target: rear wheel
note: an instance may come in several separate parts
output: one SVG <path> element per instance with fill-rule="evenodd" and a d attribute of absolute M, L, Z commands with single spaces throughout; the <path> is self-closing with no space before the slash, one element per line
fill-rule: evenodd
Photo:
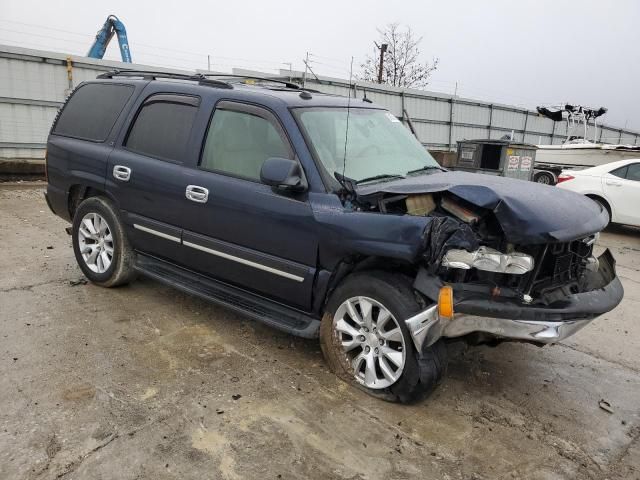
<path fill-rule="evenodd" d="M 75 212 L 72 229 L 73 249 L 78 263 L 85 276 L 93 283 L 106 287 L 112 287 L 128 283 L 135 278 L 134 259 L 135 254 L 129 243 L 114 206 L 109 200 L 101 197 L 90 197 L 82 202 Z"/>
<path fill-rule="evenodd" d="M 349 383 L 376 397 L 391 401 L 409 403 L 425 397 L 433 391 L 446 372 L 446 348 L 442 340 L 418 353 L 404 321 L 421 310 L 409 280 L 404 276 L 375 271 L 358 273 L 349 277 L 339 286 L 331 297 L 322 321 L 320 334 L 322 351 L 332 371 Z"/>
<path fill-rule="evenodd" d="M 545 171 L 539 171 L 541 172 L 537 172 L 534 176 L 534 182 L 543 184 L 548 185 L 555 185 L 556 181 L 554 176 L 552 173 Z"/>

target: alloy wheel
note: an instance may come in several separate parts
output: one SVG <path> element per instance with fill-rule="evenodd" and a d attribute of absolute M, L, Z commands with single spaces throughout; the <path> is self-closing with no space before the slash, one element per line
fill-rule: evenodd
<path fill-rule="evenodd" d="M 113 260 L 114 248 L 112 232 L 107 222 L 101 215 L 92 212 L 85 215 L 80 223 L 78 231 L 78 244 L 83 259 L 87 267 L 92 271 L 96 273 L 103 273 L 108 270 Z"/>
<path fill-rule="evenodd" d="M 355 379 L 364 386 L 374 389 L 381 389 L 386 388 L 395 383 L 400 377 L 404 369 L 406 354 L 404 336 L 397 321 L 388 309 L 376 300 L 366 297 L 355 297 L 345 300 L 338 308 L 333 319 L 334 329 Z"/>

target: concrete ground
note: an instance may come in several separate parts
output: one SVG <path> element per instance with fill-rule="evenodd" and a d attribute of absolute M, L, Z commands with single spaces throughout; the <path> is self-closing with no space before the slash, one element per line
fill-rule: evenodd
<path fill-rule="evenodd" d="M 626 292 L 623 304 L 562 344 L 543 348 L 520 344 L 505 344 L 496 348 L 451 346 L 450 374 L 435 394 L 421 404 L 406 406 L 383 403 L 345 385 L 326 370 L 317 342 L 293 338 L 144 278 L 126 288 L 104 289 L 83 283 L 62 221 L 48 211 L 40 188 L 3 184 L 0 188 L 0 473 L 2 479 L 362 479 L 640 479 L 640 249 L 640 229 L 614 227 L 600 237 L 600 247 L 612 248 Z M 598 407 L 601 399 L 609 403 L 610 412 Z"/>

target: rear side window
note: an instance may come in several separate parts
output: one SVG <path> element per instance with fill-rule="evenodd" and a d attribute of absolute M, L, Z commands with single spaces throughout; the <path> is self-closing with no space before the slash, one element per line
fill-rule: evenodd
<path fill-rule="evenodd" d="M 639 163 L 635 163 L 628 166 L 628 169 L 626 178 L 629 180 L 636 181 L 640 181 L 640 165 Z"/>
<path fill-rule="evenodd" d="M 118 117 L 134 90 L 133 86 L 129 85 L 101 84 L 87 84 L 78 88 L 73 94 L 63 109 L 56 123 L 52 133 L 75 138 L 101 142 L 106 140 Z"/>
<path fill-rule="evenodd" d="M 185 154 L 190 134 L 197 111 L 198 98 L 190 97 L 185 97 L 185 101 L 190 103 L 178 103 L 178 101 L 162 100 L 164 98 L 171 98 L 175 96 L 157 95 L 158 100 L 151 98 L 147 100 L 139 112 L 130 131 L 125 145 L 130 150 L 146 155 L 177 162 L 182 162 Z"/>
<path fill-rule="evenodd" d="M 624 166 L 610 172 L 610 174 L 614 175 L 620 178 L 625 178 L 627 174 L 628 166 Z"/>

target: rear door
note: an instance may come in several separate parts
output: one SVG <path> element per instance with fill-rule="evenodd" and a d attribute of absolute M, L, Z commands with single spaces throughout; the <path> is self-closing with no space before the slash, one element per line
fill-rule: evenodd
<path fill-rule="evenodd" d="M 304 310 L 310 310 L 312 286 L 315 272 L 318 243 L 312 211 L 306 194 L 288 194 L 276 191 L 260 181 L 260 170 L 263 162 L 270 157 L 296 158 L 294 150 L 282 126 L 274 114 L 265 108 L 232 101 L 223 101 L 218 103 L 207 130 L 203 135 L 201 159 L 186 170 L 187 176 L 183 185 L 184 225 L 183 239 L 185 259 L 189 267 L 218 279 L 241 287 Z"/>
<path fill-rule="evenodd" d="M 623 223 L 636 225 L 640 224 L 640 213 L 637 206 L 640 205 L 640 162 L 629 164 L 611 171 L 603 176 L 602 183 L 604 194 L 611 204 L 613 215 L 612 221 L 619 223 Z"/>
<path fill-rule="evenodd" d="M 58 116 L 47 142 L 48 198 L 57 214 L 67 218 L 69 214 L 68 195 L 70 188 L 76 184 L 103 190 L 109 155 L 113 148 L 115 134 L 126 115 L 122 111 L 127 111 L 143 86 L 139 85 L 114 83 L 101 81 L 81 84 L 73 93 Z"/>
<path fill-rule="evenodd" d="M 171 260 L 178 260 L 182 230 L 180 225 L 184 194 L 184 163 L 187 153 L 193 124 L 201 101 L 198 96 L 173 93 L 153 93 L 142 96 L 138 106 L 132 112 L 128 127 L 121 132 L 119 146 L 110 154 L 107 176 L 107 189 L 119 202 L 131 241 L 135 249 Z"/>

